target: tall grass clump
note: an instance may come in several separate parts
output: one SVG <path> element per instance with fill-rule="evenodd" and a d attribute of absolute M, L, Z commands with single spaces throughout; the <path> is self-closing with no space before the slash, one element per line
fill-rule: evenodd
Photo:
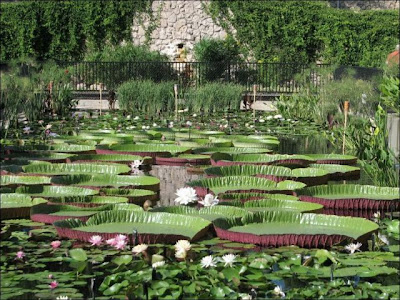
<path fill-rule="evenodd" d="M 119 103 L 121 109 L 131 113 L 145 113 L 151 115 L 155 115 L 167 111 L 172 111 L 174 108 L 174 103 L 173 82 L 166 82 L 156 83 L 150 80 L 145 80 L 141 81 L 135 80 L 131 80 L 120 85 L 117 91 L 117 96 Z"/>
<path fill-rule="evenodd" d="M 194 112 L 199 112 L 210 113 L 221 112 L 229 110 L 239 110 L 243 92 L 245 91 L 244 87 L 236 84 L 209 83 L 194 89 L 189 90 L 186 95 L 186 102 L 189 109 Z"/>

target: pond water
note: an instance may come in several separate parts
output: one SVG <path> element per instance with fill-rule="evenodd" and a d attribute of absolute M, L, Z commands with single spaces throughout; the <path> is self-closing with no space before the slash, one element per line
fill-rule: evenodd
<path fill-rule="evenodd" d="M 174 202 L 176 190 L 183 187 L 186 182 L 200 179 L 205 176 L 202 174 L 194 174 L 187 171 L 187 167 L 183 166 L 171 166 L 153 165 L 149 174 L 160 179 L 160 201 L 158 201 L 156 206 L 172 206 L 177 204 Z M 326 139 L 322 136 L 316 135 L 294 135 L 292 136 L 283 136 L 279 137 L 280 143 L 278 153 L 285 154 L 309 154 L 318 153 L 322 154 L 335 153 L 341 153 L 341 151 Z M 332 181 L 331 184 L 346 183 L 369 184 L 373 184 L 371 180 L 361 168 L 360 179 L 355 181 Z"/>
<path fill-rule="evenodd" d="M 152 254 L 163 254 L 171 268 L 156 275 L 143 260 L 133 257 L 131 252 L 106 249 L 97 249 L 79 241 L 62 240 L 62 246 L 57 249 L 51 249 L 50 242 L 59 238 L 52 226 L 39 226 L 26 219 L 26 224 L 19 222 L 2 221 L 2 274 L 8 276 L 2 283 L 2 289 L 8 293 L 9 299 L 54 299 L 59 295 L 73 295 L 76 299 L 126 299 L 124 295 L 111 298 L 101 289 L 102 285 L 109 285 L 111 289 L 121 288 L 124 283 L 122 275 L 109 282 L 104 277 L 131 271 L 137 272 L 138 283 L 130 284 L 139 290 L 143 288 L 142 297 L 149 284 L 154 290 L 153 284 L 161 281 L 155 276 L 165 276 L 169 282 L 174 282 L 180 263 L 174 260 L 175 253 L 172 246 L 160 245 L 152 247 Z M 315 270 L 309 271 L 304 264 L 307 258 L 314 255 L 318 261 L 323 259 L 315 253 L 315 249 L 303 249 L 296 247 L 287 247 L 268 249 L 262 249 L 251 244 L 241 244 L 219 240 L 210 235 L 200 243 L 193 246 L 193 255 L 202 256 L 214 254 L 236 253 L 240 256 L 249 255 L 239 262 L 251 271 L 241 277 L 258 287 L 259 292 L 273 290 L 274 286 L 279 286 L 290 293 L 289 289 L 320 286 L 325 288 L 331 284 L 330 275 L 330 258 Z M 205 175 L 191 173 L 186 166 L 170 166 L 154 165 L 144 173 L 157 177 L 160 181 L 160 199 L 154 206 L 175 206 L 176 190 L 185 186 L 187 182 L 203 178 Z M 276 152 L 282 154 L 341 153 L 340 149 L 320 135 L 286 135 L 279 138 L 280 146 Z M 387 285 L 395 285 L 395 270 L 376 267 L 376 274 L 368 269 L 363 269 L 363 274 L 370 277 L 380 275 Z M 345 275 L 335 275 L 361 284 L 359 289 L 363 291 L 363 280 L 357 274 L 361 272 L 352 267 L 343 271 Z M 377 258 L 358 255 L 346 263 L 362 268 Z M 83 248 L 88 254 L 88 259 L 70 261 L 71 248 Z M 395 261 L 394 268 L 398 268 L 398 262 L 388 254 L 376 252 L 376 256 L 384 257 L 377 263 L 381 265 Z M 372 184 L 361 168 L 361 179 L 356 181 L 345 181 L 349 183 Z M 23 249 L 27 257 L 23 260 L 15 260 L 15 253 Z M 48 287 L 54 277 L 60 285 L 54 292 Z M 347 253 L 338 253 L 334 256 L 344 261 L 349 258 Z M 196 272 L 204 272 L 207 276 L 213 277 L 198 265 Z M 315 298 L 317 294 L 303 294 L 304 298 Z M 347 288 L 346 284 L 336 280 L 335 284 Z M 343 183 L 343 181 L 335 181 L 329 183 Z M 187 283 L 181 281 L 183 287 Z M 186 270 L 187 266 L 178 271 Z M 381 283 L 376 278 L 375 283 Z M 126 278 L 134 281 L 133 277 Z M 197 283 L 200 285 L 204 278 Z M 292 269 L 298 270 L 292 273 Z M 274 297 L 270 292 L 269 296 Z"/>

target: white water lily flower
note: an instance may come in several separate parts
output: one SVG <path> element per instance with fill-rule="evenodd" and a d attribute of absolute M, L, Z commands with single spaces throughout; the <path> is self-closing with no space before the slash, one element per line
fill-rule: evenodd
<path fill-rule="evenodd" d="M 137 246 L 133 247 L 132 251 L 134 254 L 138 254 L 143 252 L 147 250 L 148 249 L 148 245 L 144 244 L 138 244 L 140 245 L 135 245 Z"/>
<path fill-rule="evenodd" d="M 273 119 L 273 116 L 270 116 L 270 115 L 266 117 L 266 120 L 270 120 Z"/>
<path fill-rule="evenodd" d="M 196 117 L 197 117 L 197 114 L 194 114 L 191 116 Z"/>
<path fill-rule="evenodd" d="M 138 120 L 139 118 L 139 116 L 135 116 L 134 120 Z"/>
<path fill-rule="evenodd" d="M 102 241 L 102 237 L 99 235 L 94 235 L 90 237 L 89 241 L 92 245 L 93 246 L 97 246 L 101 245 Z"/>
<path fill-rule="evenodd" d="M 114 122 L 115 121 L 119 119 L 116 117 L 113 118 Z"/>
<path fill-rule="evenodd" d="M 250 294 L 246 294 L 242 293 L 240 294 L 239 295 L 241 300 L 252 300 L 252 296 Z"/>
<path fill-rule="evenodd" d="M 134 160 L 130 165 L 132 173 L 135 170 L 139 169 L 139 167 L 143 164 L 143 160 Z"/>
<path fill-rule="evenodd" d="M 249 128 L 254 128 L 254 125 L 250 125 Z"/>
<path fill-rule="evenodd" d="M 131 119 L 131 115 L 128 115 L 127 114 L 126 119 L 130 120 L 128 119 Z"/>
<path fill-rule="evenodd" d="M 152 264 L 152 268 L 156 269 L 157 268 L 165 265 L 165 261 L 158 261 L 160 262 L 156 262 Z"/>
<path fill-rule="evenodd" d="M 145 130 L 146 128 L 145 124 L 144 126 L 143 124 L 142 129 Z"/>
<path fill-rule="evenodd" d="M 232 267 L 234 262 L 235 262 L 236 258 L 236 255 L 232 254 L 226 254 L 222 256 L 222 262 L 224 262 L 224 267 L 228 266 L 231 267 Z"/>
<path fill-rule="evenodd" d="M 216 259 L 211 255 L 207 256 L 206 256 L 202 258 L 200 263 L 203 268 L 214 267 L 216 266 Z"/>
<path fill-rule="evenodd" d="M 187 121 L 186 124 L 186 125 L 190 127 L 191 125 L 192 127 L 192 122 L 191 121 Z"/>
<path fill-rule="evenodd" d="M 245 123 L 245 127 L 248 127 L 249 125 L 249 123 Z"/>
<path fill-rule="evenodd" d="M 181 249 L 181 250 L 176 251 L 175 253 L 175 257 L 178 259 L 185 259 L 187 255 L 187 251 L 185 251 Z"/>
<path fill-rule="evenodd" d="M 190 204 L 188 203 L 193 203 L 197 202 L 198 198 L 196 194 L 196 192 L 194 188 L 190 187 L 184 187 L 186 188 L 181 188 L 177 190 L 176 195 L 179 197 L 174 200 L 179 204 L 184 205 Z"/>
<path fill-rule="evenodd" d="M 30 127 L 26 126 L 28 127 L 24 127 L 23 129 L 23 133 L 28 134 L 31 132 Z"/>
<path fill-rule="evenodd" d="M 53 126 L 51 124 L 47 124 L 49 125 L 46 125 L 45 129 L 49 129 Z"/>
<path fill-rule="evenodd" d="M 219 203 L 219 199 L 215 196 L 211 194 L 207 194 L 204 198 L 203 201 L 199 201 L 199 203 L 203 205 L 205 207 L 209 207 L 217 205 Z"/>
<path fill-rule="evenodd" d="M 144 174 L 143 171 L 142 171 L 138 169 L 131 169 L 131 175 L 134 176 L 140 176 Z"/>
<path fill-rule="evenodd" d="M 281 119 L 282 117 L 282 115 L 278 114 L 274 116 L 274 119 Z"/>
<path fill-rule="evenodd" d="M 150 128 L 150 126 L 146 126 L 146 129 L 149 130 Z"/>
<path fill-rule="evenodd" d="M 61 295 L 57 297 L 56 300 L 68 300 L 69 299 L 68 296 L 63 296 Z"/>
<path fill-rule="evenodd" d="M 276 286 L 274 289 L 273 293 L 278 296 L 283 297 L 285 297 L 285 293 L 283 292 L 279 286 Z"/>
<path fill-rule="evenodd" d="M 153 127 L 156 127 L 159 126 L 155 123 L 153 123 Z"/>
<path fill-rule="evenodd" d="M 373 214 L 373 221 L 375 222 L 379 222 L 380 220 L 381 215 L 379 211 L 377 211 L 377 212 Z"/>
<path fill-rule="evenodd" d="M 380 233 L 378 233 L 378 237 L 381 241 L 387 245 L 390 245 L 390 243 L 387 237 L 384 235 Z"/>
<path fill-rule="evenodd" d="M 357 244 L 352 243 L 346 246 L 345 247 L 346 250 L 350 252 L 350 254 L 352 254 L 356 251 L 360 251 L 359 249 L 362 245 L 361 243 L 357 242 Z"/>
<path fill-rule="evenodd" d="M 191 243 L 187 240 L 178 240 L 175 245 L 175 247 L 174 245 L 176 251 L 180 251 L 180 250 L 188 252 L 191 248 Z"/>
<path fill-rule="evenodd" d="M 259 119 L 260 124 L 261 123 L 264 123 L 266 121 L 263 119 Z"/>

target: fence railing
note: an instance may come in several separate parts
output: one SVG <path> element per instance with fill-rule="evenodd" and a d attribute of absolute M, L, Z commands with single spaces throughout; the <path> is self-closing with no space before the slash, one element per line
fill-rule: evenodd
<path fill-rule="evenodd" d="M 208 82 L 219 82 L 241 84 L 247 87 L 247 91 L 251 91 L 254 84 L 258 85 L 257 92 L 274 93 L 291 93 L 298 92 L 301 86 L 306 82 L 318 88 L 321 83 L 319 79 L 318 70 L 328 66 L 323 64 L 316 65 L 313 67 L 291 63 L 222 63 L 200 62 L 161 62 L 58 62 L 63 67 L 71 74 L 73 90 L 82 91 L 99 90 L 102 82 L 104 90 L 114 90 L 122 83 L 129 80 L 142 80 L 149 79 L 157 82 L 170 80 L 175 82 L 184 87 L 196 87 Z"/>

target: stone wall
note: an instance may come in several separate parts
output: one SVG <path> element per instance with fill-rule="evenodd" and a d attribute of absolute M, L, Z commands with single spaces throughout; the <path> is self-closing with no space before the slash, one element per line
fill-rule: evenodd
<path fill-rule="evenodd" d="M 169 1 L 161 1 L 155 0 L 152 5 L 152 16 L 143 15 L 134 22 L 132 29 L 132 37 L 135 45 L 140 45 L 145 44 L 149 45 L 151 50 L 155 50 L 165 54 L 173 60 L 179 60 L 181 59 L 192 60 L 192 54 L 193 46 L 202 39 L 207 38 L 216 38 L 223 39 L 226 37 L 226 33 L 220 26 L 216 25 L 203 9 L 203 5 L 207 5 L 207 1 L 192 0 Z"/>
<path fill-rule="evenodd" d="M 132 37 L 134 45 L 149 45 L 151 50 L 155 50 L 167 55 L 171 60 L 178 61 L 188 61 L 193 60 L 193 46 L 202 39 L 207 38 L 211 38 L 224 39 L 227 34 L 221 27 L 214 23 L 212 19 L 203 8 L 209 3 L 209 0 L 180 0 L 166 1 L 154 0 L 152 4 L 151 12 L 135 18 L 132 28 Z M 341 0 L 329 0 L 331 7 L 336 7 L 348 9 L 399 9 L 399 4 L 400 0 L 361 0 L 357 1 Z"/>

